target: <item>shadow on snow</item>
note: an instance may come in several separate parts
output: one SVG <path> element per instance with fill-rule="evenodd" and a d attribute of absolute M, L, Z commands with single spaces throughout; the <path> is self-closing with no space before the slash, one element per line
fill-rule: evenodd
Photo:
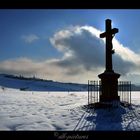
<path fill-rule="evenodd" d="M 83 113 L 81 117 L 76 125 L 74 129 L 76 131 L 133 131 L 140 130 L 140 105 L 133 105 L 129 107 L 124 107 L 120 106 L 115 108 L 97 109 L 90 109 L 84 106 L 82 108 L 84 112 Z"/>

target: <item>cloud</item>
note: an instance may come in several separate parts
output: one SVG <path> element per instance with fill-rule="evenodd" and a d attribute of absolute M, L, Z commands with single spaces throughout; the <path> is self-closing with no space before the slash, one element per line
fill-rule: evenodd
<path fill-rule="evenodd" d="M 61 68 L 63 67 L 58 67 L 55 63 L 60 60 L 54 59 L 40 62 L 34 61 L 30 59 L 26 58 L 20 58 L 18 59 L 8 60 L 1 62 L 0 63 L 0 71 L 1 73 L 5 73 L 17 75 L 32 76 L 36 75 L 38 77 L 43 78 L 56 80 L 63 81 L 69 81 L 74 80 L 75 82 L 78 77 L 79 79 L 79 75 L 75 76 L 75 78 L 74 78 L 70 76 L 66 76 L 65 73 L 68 70 L 66 69 Z"/>
<path fill-rule="evenodd" d="M 62 30 L 61 31 L 56 33 L 50 40 L 54 47 L 65 54 L 62 60 L 57 63 L 59 65 L 64 67 L 67 66 L 74 66 L 78 67 L 79 66 L 83 66 L 86 70 L 90 70 L 93 67 L 103 66 L 104 62 L 104 42 L 96 36 L 99 32 L 98 30 L 94 28 L 94 30 L 95 34 L 93 34 L 88 30 L 86 26 L 84 27 L 73 27 L 72 29 Z"/>
<path fill-rule="evenodd" d="M 40 38 L 38 36 L 34 34 L 29 34 L 31 35 L 23 35 L 21 38 L 27 43 L 32 43 Z"/>
<path fill-rule="evenodd" d="M 90 26 L 84 26 L 80 27 L 79 26 L 75 27 L 57 32 L 50 40 L 53 45 L 56 48 L 60 51 L 64 53 L 64 55 L 63 59 L 58 62 L 57 63 L 58 66 L 65 67 L 77 67 L 82 66 L 86 71 L 95 69 L 93 70 L 97 71 L 99 69 L 104 69 L 105 63 L 105 41 L 104 39 L 100 39 L 99 36 L 101 32 L 95 28 Z M 137 63 L 139 66 L 139 55 L 134 53 L 134 52 L 121 44 L 114 38 L 113 40 L 114 48 L 116 52 L 116 53 L 113 57 L 113 59 L 114 69 L 122 74 L 125 74 L 129 72 L 132 68 L 137 66 Z M 73 71 L 73 74 L 75 74 L 75 71 Z"/>
<path fill-rule="evenodd" d="M 0 72 L 4 72 L 14 74 L 21 74 L 30 76 L 37 75 L 38 77 L 50 79 L 62 81 L 77 82 L 87 82 L 87 80 L 97 80 L 99 74 L 105 70 L 105 39 L 100 39 L 98 35 L 102 32 L 93 27 L 89 26 L 71 26 L 71 27 L 61 30 L 55 33 L 50 39 L 51 44 L 59 51 L 63 53 L 62 58 L 56 59 L 56 58 L 40 62 L 34 61 L 28 58 L 21 58 L 14 60 L 9 60 L 0 62 Z M 123 46 L 115 37 L 113 40 L 113 48 L 115 49 L 115 53 L 113 56 L 113 61 L 114 71 L 120 73 L 124 79 L 127 78 L 131 79 L 132 75 L 139 75 L 140 63 L 140 54 L 135 53 L 127 47 Z"/>

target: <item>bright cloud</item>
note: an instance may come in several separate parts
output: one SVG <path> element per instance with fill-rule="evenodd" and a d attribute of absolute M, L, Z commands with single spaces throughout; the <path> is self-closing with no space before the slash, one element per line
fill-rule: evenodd
<path fill-rule="evenodd" d="M 105 57 L 105 40 L 99 38 L 100 31 L 93 27 L 89 26 L 84 26 L 80 27 L 76 26 L 78 27 L 74 27 L 71 29 L 62 30 L 56 33 L 50 40 L 53 45 L 54 46 L 60 51 L 64 53 L 64 55 L 63 59 L 56 63 L 60 66 L 63 67 L 69 66 L 67 67 L 77 67 L 82 66 L 86 71 L 95 69 L 96 73 L 98 69 L 104 69 Z M 122 74 L 124 74 L 128 73 L 133 66 L 138 64 L 140 62 L 136 62 L 134 61 L 137 57 L 138 59 L 138 54 L 136 54 L 132 51 L 121 44 L 114 38 L 113 40 L 114 48 L 116 52 L 117 53 L 113 56 L 114 62 L 114 69 L 115 69 Z M 131 59 L 128 58 L 131 57 Z"/>
<path fill-rule="evenodd" d="M 38 36 L 34 34 L 29 34 L 31 35 L 23 35 L 21 38 L 27 43 L 31 43 L 39 39 L 39 37 Z"/>
<path fill-rule="evenodd" d="M 4 61 L 0 63 L 0 71 L 4 73 L 5 72 L 13 74 L 22 74 L 31 76 L 32 75 L 36 75 L 43 78 L 52 79 L 61 81 L 78 82 L 87 82 L 88 79 L 93 80 L 99 79 L 97 75 L 104 71 L 105 61 L 105 40 L 99 38 L 100 31 L 93 27 L 89 26 L 71 26 L 70 28 L 64 29 L 57 32 L 53 35 L 50 39 L 51 44 L 59 51 L 63 53 L 62 58 L 58 59 L 52 59 L 40 62 L 37 62 L 26 58 L 22 58 L 15 60 L 10 60 Z M 125 76 L 129 75 L 131 78 L 130 74 L 134 76 L 135 75 L 139 75 L 140 63 L 140 55 L 134 52 L 128 48 L 122 45 L 119 41 L 114 38 L 113 41 L 113 47 L 116 53 L 113 56 L 113 63 L 115 72 L 117 72 Z"/>

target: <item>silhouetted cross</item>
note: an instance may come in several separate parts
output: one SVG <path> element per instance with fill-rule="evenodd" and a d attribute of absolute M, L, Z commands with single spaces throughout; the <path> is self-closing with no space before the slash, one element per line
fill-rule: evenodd
<path fill-rule="evenodd" d="M 106 71 L 109 72 L 113 71 L 112 66 L 112 55 L 114 52 L 112 42 L 112 40 L 116 33 L 118 33 L 118 29 L 117 28 L 113 28 L 112 30 L 111 24 L 111 20 L 109 19 L 107 19 L 106 22 L 106 32 L 105 32 L 101 34 L 100 33 L 100 38 L 104 38 L 105 36 L 106 40 Z"/>

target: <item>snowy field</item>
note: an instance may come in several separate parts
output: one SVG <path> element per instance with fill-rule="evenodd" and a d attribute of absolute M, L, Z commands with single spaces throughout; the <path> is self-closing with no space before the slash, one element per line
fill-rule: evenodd
<path fill-rule="evenodd" d="M 65 131 L 69 130 L 70 131 L 83 131 L 106 130 L 116 130 L 135 131 L 140 130 L 140 92 L 132 92 L 132 107 L 128 108 L 121 107 L 112 109 L 108 109 L 88 110 L 82 107 L 87 104 L 87 92 L 41 92 L 21 91 L 13 89 L 5 89 L 4 91 L 0 88 L 0 130 L 16 131 L 25 130 L 40 130 Z"/>

